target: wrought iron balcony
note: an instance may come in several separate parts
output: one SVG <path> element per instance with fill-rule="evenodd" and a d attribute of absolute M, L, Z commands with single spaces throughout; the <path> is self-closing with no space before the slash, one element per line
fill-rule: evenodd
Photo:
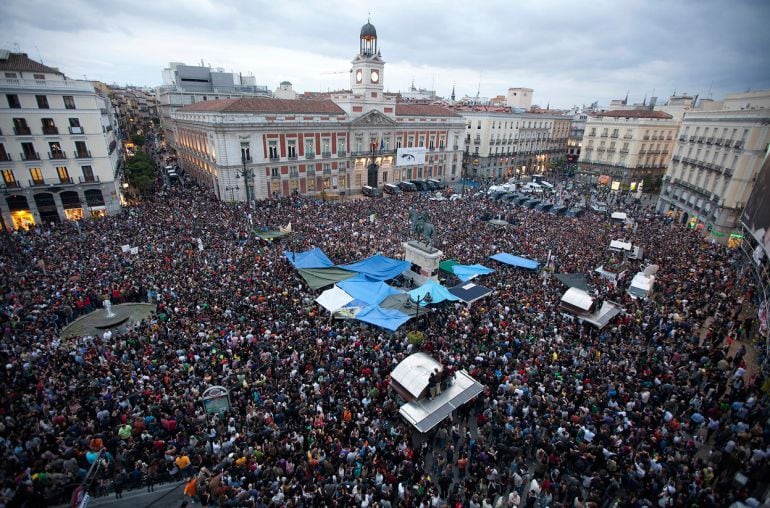
<path fill-rule="evenodd" d="M 100 177 L 98 176 L 92 176 L 88 177 L 80 176 L 82 177 L 78 177 L 78 182 L 81 184 L 102 183 L 100 181 Z"/>
<path fill-rule="evenodd" d="M 14 127 L 14 133 L 17 135 L 31 135 L 31 129 L 28 127 Z"/>
<path fill-rule="evenodd" d="M 40 160 L 39 154 L 36 152 L 31 152 L 29 153 L 22 153 L 20 154 L 21 158 L 21 160 L 27 161 Z"/>
<path fill-rule="evenodd" d="M 323 159 L 324 158 L 328 158 L 331 157 L 331 152 L 329 151 L 323 151 L 321 155 Z"/>
<path fill-rule="evenodd" d="M 315 153 L 313 152 L 309 152 L 305 153 L 305 158 L 309 160 L 314 159 L 315 157 Z"/>
<path fill-rule="evenodd" d="M 55 126 L 42 126 L 42 131 L 44 135 L 58 135 L 59 133 L 58 128 Z"/>
<path fill-rule="evenodd" d="M 82 150 L 80 151 L 75 151 L 75 158 L 91 158 L 92 156 L 90 151 L 86 150 Z"/>
<path fill-rule="evenodd" d="M 48 155 L 49 159 L 56 160 L 62 160 L 67 158 L 66 154 L 67 153 L 63 151 L 60 151 L 56 152 L 49 152 Z"/>
<path fill-rule="evenodd" d="M 6 153 L 0 153 L 0 161 L 4 161 L 7 162 L 12 160 L 10 154 Z"/>
<path fill-rule="evenodd" d="M 280 161 L 280 157 L 278 156 L 279 155 L 273 154 L 269 156 L 269 160 L 272 162 L 275 162 Z"/>
<path fill-rule="evenodd" d="M 84 134 L 84 131 L 82 127 L 78 126 L 70 126 L 69 129 L 69 133 L 72 134 Z"/>

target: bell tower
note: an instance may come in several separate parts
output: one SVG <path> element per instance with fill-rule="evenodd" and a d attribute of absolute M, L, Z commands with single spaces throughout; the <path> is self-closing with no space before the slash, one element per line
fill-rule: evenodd
<path fill-rule="evenodd" d="M 378 47 L 376 28 L 369 21 L 361 27 L 359 54 L 352 60 L 351 83 L 351 89 L 355 95 L 359 95 L 366 101 L 373 99 L 382 100 L 384 62 L 381 57 Z"/>

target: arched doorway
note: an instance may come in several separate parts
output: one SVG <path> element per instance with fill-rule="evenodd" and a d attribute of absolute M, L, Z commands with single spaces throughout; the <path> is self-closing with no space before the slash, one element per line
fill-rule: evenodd
<path fill-rule="evenodd" d="M 22 228 L 27 229 L 35 224 L 35 220 L 28 203 L 27 198 L 23 195 L 11 195 L 6 197 L 6 201 L 8 206 L 13 223 L 13 228 L 16 229 Z"/>
<path fill-rule="evenodd" d="M 681 223 L 687 225 L 689 222 L 689 214 L 686 212 L 682 212 L 681 221 Z"/>
<path fill-rule="evenodd" d="M 87 207 L 84 211 L 85 216 L 91 216 L 100 217 L 105 216 L 107 212 L 106 210 L 104 198 L 100 189 L 89 189 L 84 192 L 86 200 Z"/>
<path fill-rule="evenodd" d="M 58 212 L 53 193 L 39 193 L 34 195 L 34 199 L 40 216 L 43 223 L 59 223 L 61 219 Z"/>
<path fill-rule="evenodd" d="M 66 191 L 59 194 L 64 209 L 65 217 L 70 220 L 79 220 L 84 218 L 83 209 L 80 202 L 80 198 L 77 192 L 71 191 Z"/>

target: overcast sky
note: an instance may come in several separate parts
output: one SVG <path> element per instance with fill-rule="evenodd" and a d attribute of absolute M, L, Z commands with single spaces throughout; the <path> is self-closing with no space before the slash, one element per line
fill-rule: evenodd
<path fill-rule="evenodd" d="M 0 47 L 20 50 L 72 77 L 96 79 L 112 84 L 160 85 L 162 69 L 173 61 L 193 65 L 201 63 L 257 77 L 257 83 L 275 89 L 281 80 L 290 80 L 298 92 L 348 88 L 350 61 L 358 51 L 358 35 L 370 12 L 386 67 L 384 84 L 389 91 L 407 90 L 413 79 L 416 87 L 435 88 L 438 94 L 448 97 L 455 82 L 457 95 L 492 97 L 516 86 L 535 88 L 534 102 L 542 106 L 567 107 L 622 98 L 628 90 L 632 103 L 654 94 L 662 99 L 675 92 L 723 97 L 725 93 L 770 88 L 770 0 L 677 1 L 673 0 L 478 0 L 474 1 L 392 0 L 385 1 L 325 0 L 312 1 L 274 0 L 66 0 L 2 0 L 0 7 Z"/>

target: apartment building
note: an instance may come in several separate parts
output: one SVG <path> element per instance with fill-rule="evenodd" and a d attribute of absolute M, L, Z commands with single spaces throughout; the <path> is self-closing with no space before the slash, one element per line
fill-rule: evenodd
<path fill-rule="evenodd" d="M 770 139 L 770 90 L 731 94 L 722 101 L 707 101 L 685 113 L 664 182 L 657 208 L 660 213 L 670 213 L 693 228 L 700 230 L 717 241 L 728 242 L 731 235 L 740 235 L 740 215 L 750 196 L 761 168 Z"/>
<path fill-rule="evenodd" d="M 70 79 L 57 69 L 46 66 L 29 58 L 26 54 L 0 50 L 0 171 L 2 175 L 3 195 L 0 199 L 0 213 L 4 227 L 15 228 L 100 216 L 117 212 L 120 208 L 120 189 L 116 175 L 120 161 L 120 139 L 116 132 L 109 99 L 97 93 L 91 82 Z"/>

